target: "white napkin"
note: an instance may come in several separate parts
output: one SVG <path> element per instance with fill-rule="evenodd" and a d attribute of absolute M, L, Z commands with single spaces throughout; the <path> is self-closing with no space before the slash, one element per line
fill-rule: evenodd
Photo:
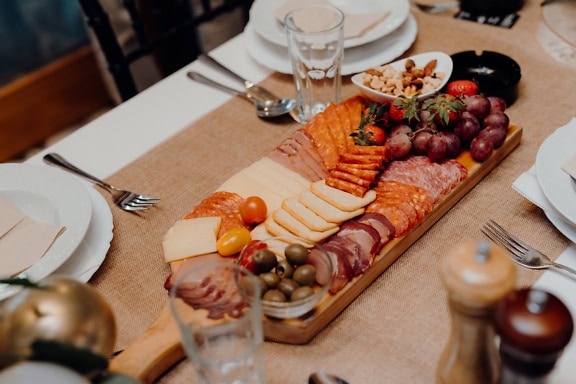
<path fill-rule="evenodd" d="M 390 11 L 382 11 L 367 13 L 355 13 L 343 11 L 345 17 L 344 24 L 344 39 L 355 38 L 362 36 L 385 19 L 389 15 Z M 275 17 L 282 23 L 284 22 L 284 18 L 288 12 L 294 9 L 314 4 L 332 4 L 327 0 L 286 0 L 283 4 L 276 9 L 274 13 Z M 302 25 L 298 24 L 302 30 L 308 30 L 306 26 L 309 20 L 302 20 Z M 320 21 L 312 17 L 313 23 L 317 23 Z"/>
<path fill-rule="evenodd" d="M 65 231 L 65 227 L 46 223 L 38 222 L 32 219 L 16 207 L 6 198 L 0 195 L 0 278 L 4 278 L 11 277 L 25 270 L 42 258 L 58 237 Z"/>

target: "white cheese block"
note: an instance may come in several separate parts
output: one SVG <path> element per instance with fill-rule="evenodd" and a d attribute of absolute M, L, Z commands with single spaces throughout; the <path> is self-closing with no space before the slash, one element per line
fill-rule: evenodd
<path fill-rule="evenodd" d="M 309 189 L 310 181 L 299 174 L 289 169 L 277 162 L 267 157 L 265 157 L 250 165 L 265 175 L 268 176 L 275 181 L 285 185 L 293 190 L 295 195 L 303 191 Z"/>
<path fill-rule="evenodd" d="M 276 181 L 252 167 L 247 167 L 240 171 L 240 174 L 243 174 L 247 179 L 252 181 L 275 193 L 283 198 L 286 198 L 294 195 L 298 193 L 289 188 L 285 185 Z"/>
<path fill-rule="evenodd" d="M 221 221 L 221 217 L 202 217 L 198 218 L 178 220 L 167 232 L 162 242 L 165 259 L 167 263 L 187 258 L 215 252 L 217 251 L 216 243 Z"/>

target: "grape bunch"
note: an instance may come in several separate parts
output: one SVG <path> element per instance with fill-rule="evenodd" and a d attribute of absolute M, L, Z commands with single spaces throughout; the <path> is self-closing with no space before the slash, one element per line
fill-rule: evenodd
<path fill-rule="evenodd" d="M 448 94 L 440 94 L 435 97 L 421 102 L 416 98 L 409 99 L 401 97 L 389 105 L 389 113 L 386 130 L 387 136 L 385 143 L 389 148 L 392 159 L 399 159 L 411 154 L 426 155 L 433 161 L 456 157 L 465 149 L 469 150 L 473 159 L 480 162 L 489 158 L 494 150 L 502 145 L 506 139 L 509 123 L 509 118 L 506 114 L 506 103 L 502 98 L 494 97 L 487 97 L 477 94 L 468 96 L 462 95 L 458 97 Z"/>

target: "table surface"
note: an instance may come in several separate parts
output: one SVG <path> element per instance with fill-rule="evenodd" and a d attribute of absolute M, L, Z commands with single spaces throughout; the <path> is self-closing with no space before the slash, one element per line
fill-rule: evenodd
<path fill-rule="evenodd" d="M 515 26 L 509 29 L 454 19 L 452 12 L 430 15 L 412 9 L 419 28 L 417 40 L 406 54 L 438 50 L 449 54 L 466 50 L 492 50 L 507 54 L 519 62 L 522 72 L 518 101 L 507 111 L 513 123 L 525 129 L 521 145 L 434 226 L 335 320 L 308 345 L 298 347 L 266 342 L 267 366 L 270 383 L 303 383 L 312 371 L 326 370 L 338 374 L 353 383 L 415 382 L 426 383 L 433 381 L 435 366 L 441 346 L 429 345 L 437 340 L 425 336 L 436 333 L 441 340 L 448 334 L 449 322 L 446 308 L 440 308 L 431 313 L 408 310 L 397 313 L 387 313 L 385 308 L 374 309 L 369 299 L 375 295 L 389 301 L 401 301 L 404 295 L 432 295 L 443 299 L 444 293 L 439 284 L 427 289 L 419 285 L 413 274 L 420 269 L 437 275 L 436 263 L 420 264 L 449 252 L 455 238 L 478 237 L 478 228 L 491 217 L 503 222 L 536 246 L 556 257 L 571 243 L 552 226 L 541 211 L 511 190 L 511 183 L 531 166 L 542 141 L 558 127 L 567 123 L 576 113 L 575 68 L 555 61 L 542 50 L 535 38 L 540 21 L 538 4 L 534 1 L 527 1 Z M 224 103 L 232 99 L 229 95 L 190 81 L 186 76 L 187 70 L 194 69 L 230 85 L 239 85 L 219 71 L 200 62 L 194 62 L 102 116 L 27 161 L 31 164 L 42 164 L 41 157 L 48 152 L 58 152 L 80 167 L 104 178 L 111 176 Z M 211 52 L 212 56 L 231 67 L 242 76 L 256 82 L 266 79 L 273 72 L 254 61 L 247 53 L 243 35 L 239 35 Z M 576 288 L 575 283 L 549 273 L 519 270 L 519 285 L 529 284 L 540 277 L 536 285 L 552 290 L 568 302 L 575 315 L 576 300 L 565 292 Z M 416 343 L 409 357 L 396 354 L 394 349 L 402 343 L 405 329 L 387 326 L 411 321 L 416 318 L 422 330 L 420 344 Z M 576 375 L 576 366 L 566 363 L 576 357 L 576 348 L 573 341 L 551 379 L 553 383 L 569 383 Z M 160 382 L 183 382 L 193 373 L 188 361 L 177 365 Z M 196 164 L 200 170 L 209 171 L 211 164 L 205 162 Z M 570 246 L 563 258 L 575 258 L 576 253 Z M 408 367 L 404 372 L 389 372 L 392 367 Z M 414 280 L 410 285 L 401 286 L 406 278 Z M 378 343 L 372 341 L 371 335 L 378 335 Z M 197 179 L 194 183 L 206 183 Z M 250 108 L 249 104 L 238 104 Z"/>

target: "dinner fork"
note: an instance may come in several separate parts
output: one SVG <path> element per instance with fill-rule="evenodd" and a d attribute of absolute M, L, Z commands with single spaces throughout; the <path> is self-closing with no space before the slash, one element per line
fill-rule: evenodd
<path fill-rule="evenodd" d="M 532 269 L 550 269 L 571 278 L 576 279 L 576 270 L 564 265 L 554 262 L 544 254 L 522 241 L 500 225 L 491 219 L 483 226 L 481 230 L 484 235 L 497 244 L 501 245 L 510 253 L 513 261 L 522 266 Z"/>
<path fill-rule="evenodd" d="M 114 203 L 122 209 L 128 211 L 138 211 L 145 210 L 152 206 L 160 200 L 159 198 L 151 197 L 124 190 L 118 189 L 98 178 L 80 169 L 69 162 L 57 153 L 49 153 L 44 156 L 43 159 L 46 163 L 55 165 L 65 170 L 83 177 L 95 183 L 109 192 L 112 196 Z"/>

